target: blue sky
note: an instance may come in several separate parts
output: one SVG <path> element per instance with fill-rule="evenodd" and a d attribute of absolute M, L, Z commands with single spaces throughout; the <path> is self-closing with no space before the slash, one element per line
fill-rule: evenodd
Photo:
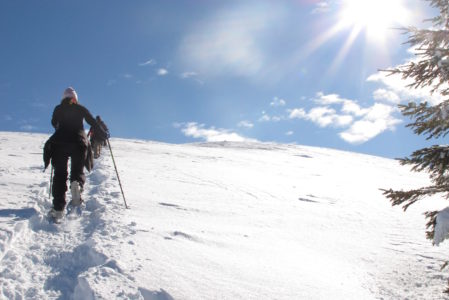
<path fill-rule="evenodd" d="M 253 140 L 327 147 L 390 157 L 402 157 L 430 143 L 405 128 L 407 122 L 396 109 L 397 104 L 415 100 L 442 101 L 437 95 L 430 97 L 427 91 L 409 91 L 399 78 L 385 76 L 377 70 L 405 63 L 413 58 L 413 52 L 403 44 L 407 37 L 391 27 L 411 25 L 422 27 L 430 25 L 421 21 L 435 14 L 423 0 L 376 0 L 374 6 L 367 0 L 362 8 L 357 4 L 364 1 L 336 0 L 323 1 L 305 0 L 214 1 L 210 0 L 100 1 L 0 1 L 1 50 L 0 63 L 0 130 L 51 133 L 50 119 L 53 109 L 60 101 L 64 88 L 74 86 L 81 102 L 95 115 L 101 115 L 108 125 L 113 137 L 134 138 L 175 143 L 228 140 Z"/>

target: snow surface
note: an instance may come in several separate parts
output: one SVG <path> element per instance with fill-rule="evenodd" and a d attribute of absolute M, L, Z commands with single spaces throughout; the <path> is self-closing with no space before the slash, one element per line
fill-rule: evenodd
<path fill-rule="evenodd" d="M 61 224 L 49 224 L 45 216 L 52 204 L 48 196 L 50 171 L 43 173 L 42 148 L 48 135 L 0 132 L 0 299 L 147 299 L 155 300 L 176 299 L 442 299 L 448 276 L 440 267 L 448 257 L 448 246 L 444 243 L 435 248 L 425 237 L 424 211 L 444 208 L 447 203 L 437 200 L 414 204 L 405 214 L 400 207 L 392 207 L 378 188 L 410 188 L 428 185 L 426 174 L 412 173 L 394 160 L 327 149 L 290 145 L 247 143 L 220 143 L 176 145 L 134 140 L 110 139 L 129 209 L 125 209 L 110 155 L 106 148 L 87 179 L 84 195 L 87 204 L 80 217 L 68 218 Z"/>

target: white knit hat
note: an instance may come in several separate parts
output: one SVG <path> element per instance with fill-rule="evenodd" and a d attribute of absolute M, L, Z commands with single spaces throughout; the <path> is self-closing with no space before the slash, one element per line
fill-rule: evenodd
<path fill-rule="evenodd" d="M 75 98 L 78 101 L 77 93 L 76 92 L 72 87 L 68 87 L 67 90 L 66 88 L 63 94 L 63 99 L 67 98 L 71 98 L 71 99 Z"/>

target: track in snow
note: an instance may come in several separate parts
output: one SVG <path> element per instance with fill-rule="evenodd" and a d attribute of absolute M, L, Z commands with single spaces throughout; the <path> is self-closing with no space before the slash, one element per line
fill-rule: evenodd
<path fill-rule="evenodd" d="M 151 291 L 134 285 L 131 277 L 114 259 L 110 259 L 103 251 L 109 242 L 116 244 L 118 240 L 124 240 L 135 233 L 134 224 L 124 227 L 120 222 L 124 208 L 115 175 L 110 163 L 110 158 L 106 155 L 95 161 L 95 168 L 87 177 L 83 198 L 85 202 L 81 216 L 68 215 L 61 224 L 50 224 L 46 216 L 51 207 L 49 196 L 49 181 L 41 173 L 42 169 L 36 166 L 21 171 L 29 172 L 44 179 L 41 183 L 27 186 L 30 207 L 21 209 L 0 209 L 0 217 L 11 218 L 12 230 L 0 230 L 0 293 L 0 298 L 13 299 L 87 299 L 95 298 L 114 299 L 119 295 L 121 299 L 171 299 L 165 291 Z M 1 171 L 11 173 L 18 171 L 5 169 Z M 70 201 L 70 192 L 68 191 L 66 200 Z"/>

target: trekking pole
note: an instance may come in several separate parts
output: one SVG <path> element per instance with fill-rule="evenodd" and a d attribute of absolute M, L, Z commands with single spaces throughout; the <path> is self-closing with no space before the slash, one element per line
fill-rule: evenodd
<path fill-rule="evenodd" d="M 122 186 L 119 176 L 119 174 L 116 165 L 115 160 L 113 155 L 111 146 L 108 137 L 107 142 L 111 155 L 114 166 L 119 184 L 123 198 L 125 206 L 127 209 L 129 208 L 126 202 L 125 197 Z"/>
<path fill-rule="evenodd" d="M 53 174 L 53 165 L 51 165 L 51 171 L 50 180 L 49 195 L 49 199 L 51 199 L 52 192 L 52 188 Z"/>

